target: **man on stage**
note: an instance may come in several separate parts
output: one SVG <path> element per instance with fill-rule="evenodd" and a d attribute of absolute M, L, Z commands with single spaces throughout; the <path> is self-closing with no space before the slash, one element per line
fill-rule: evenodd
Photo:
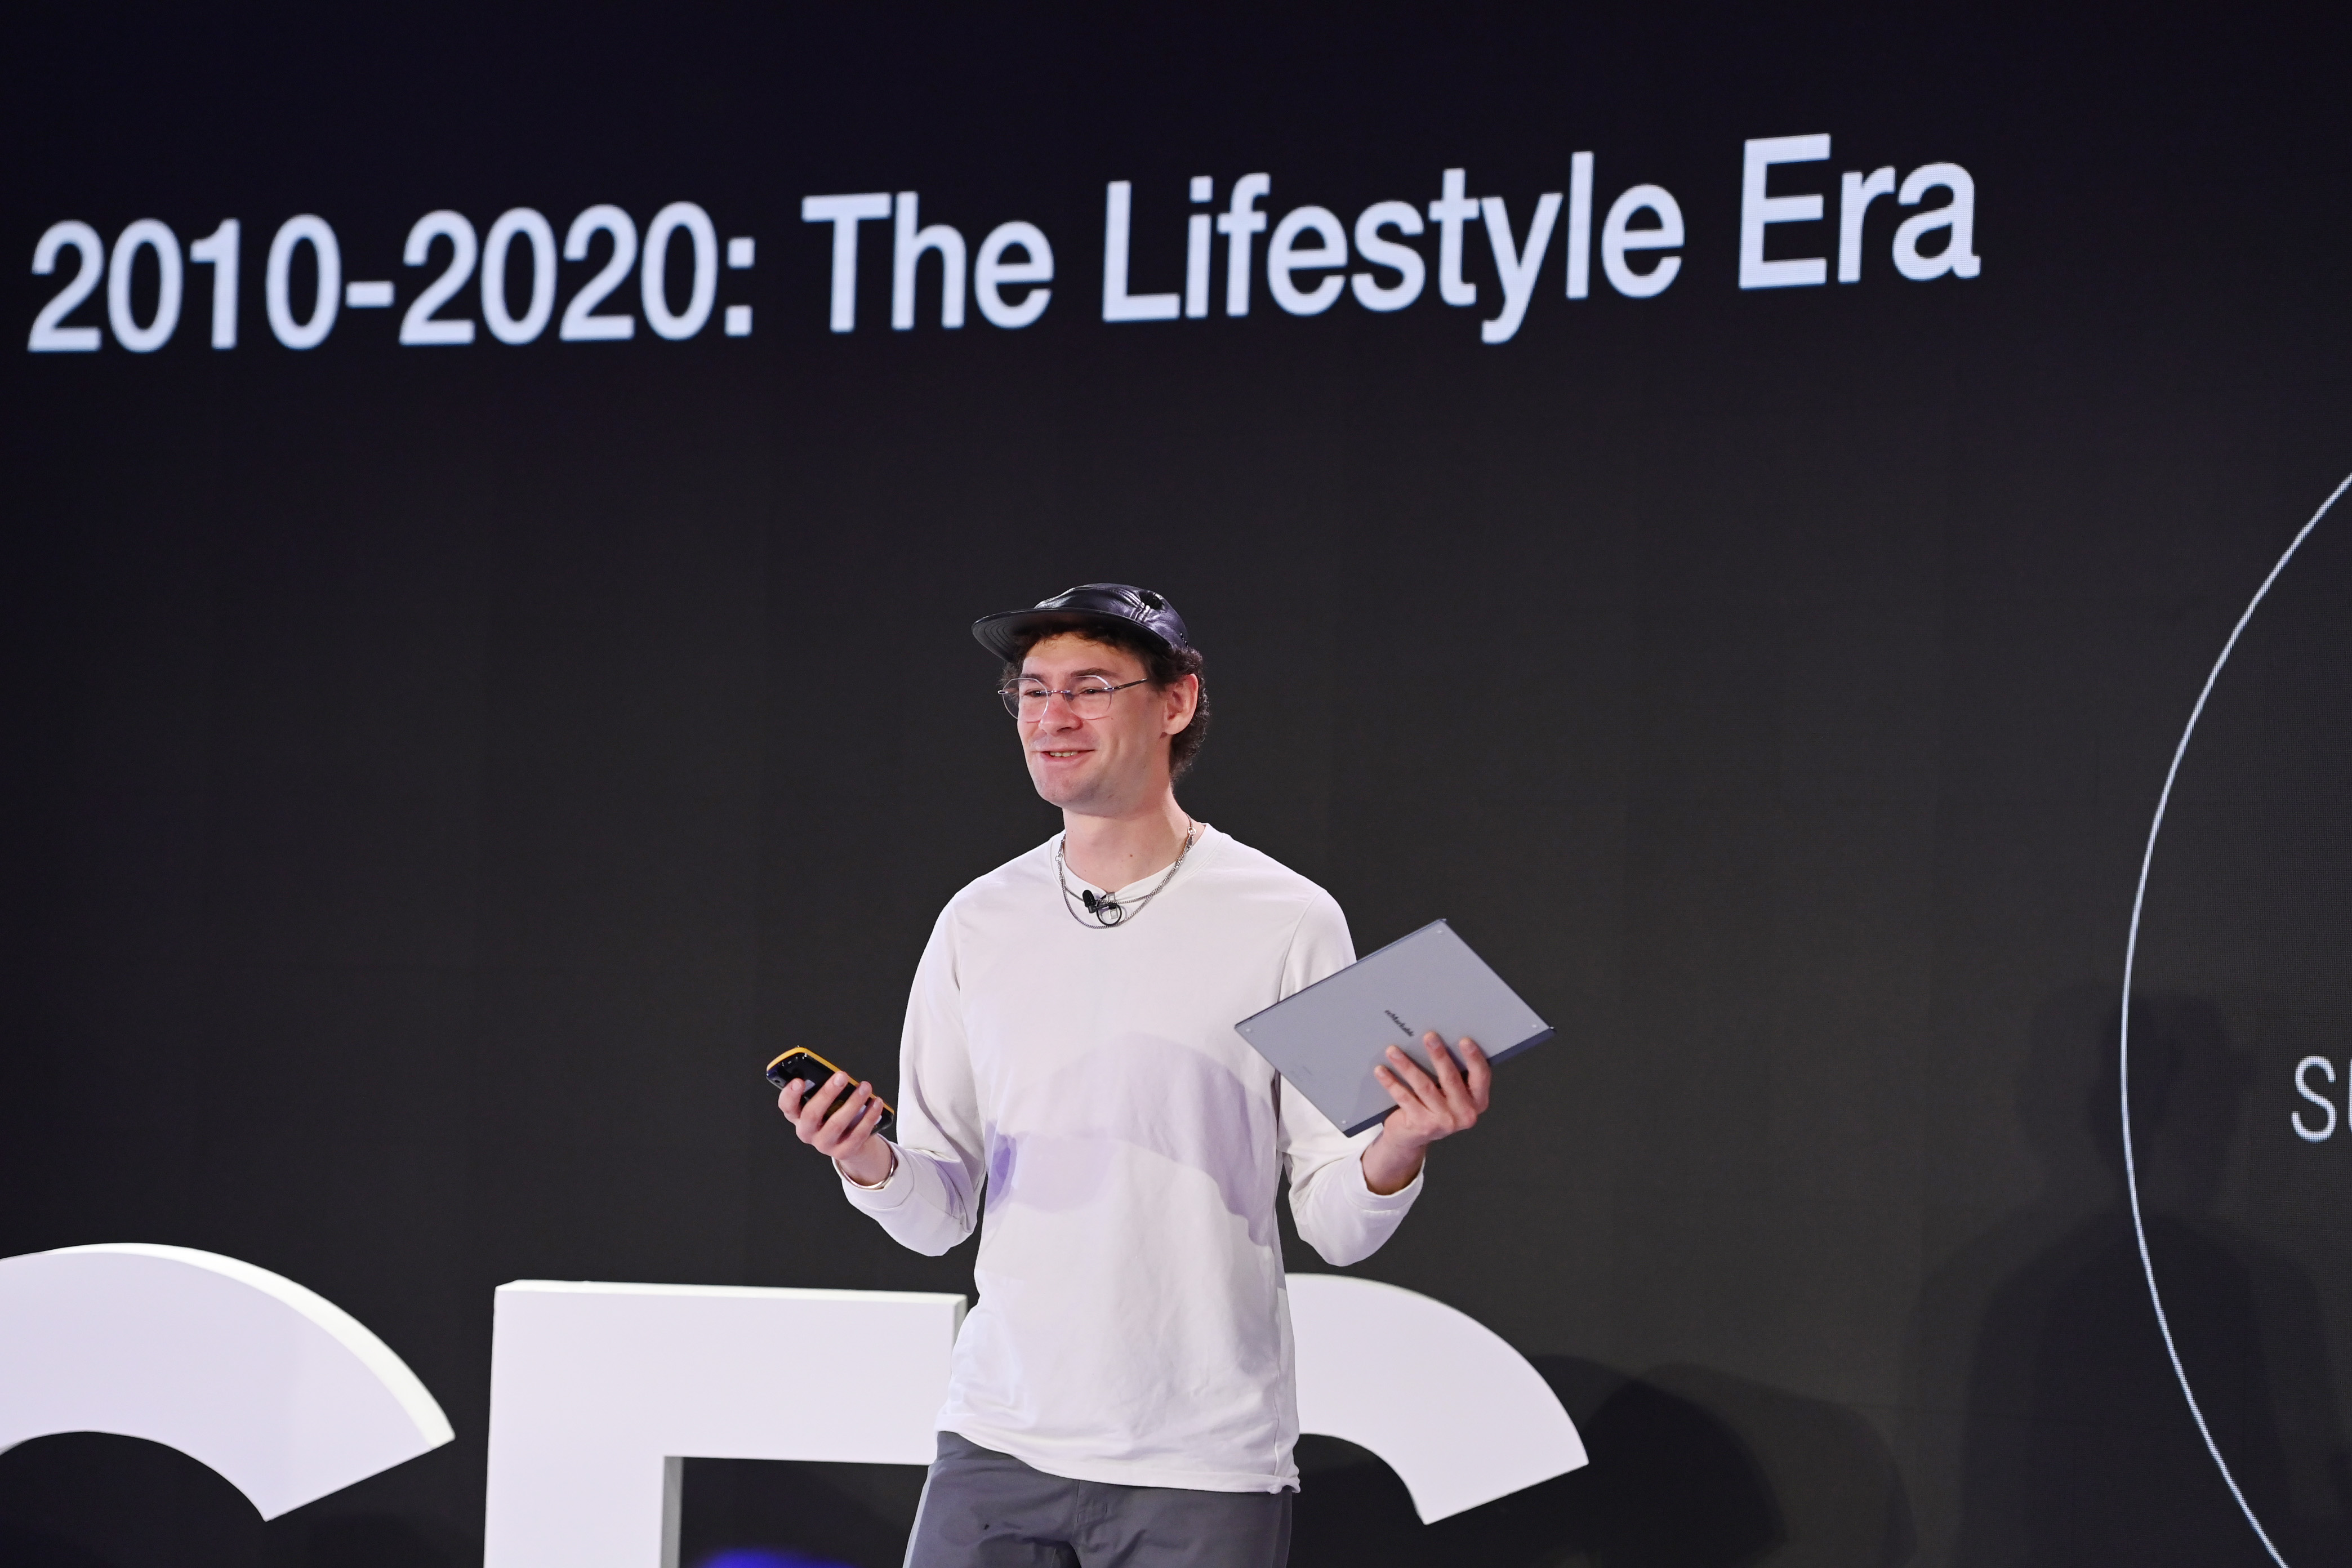
<path fill-rule="evenodd" d="M 1038 795 L 1064 810 L 1064 833 L 963 888 L 940 913 L 915 978 L 902 1041 L 896 1145 L 873 1134 L 881 1111 L 871 1086 L 838 1075 L 805 1096 L 795 1080 L 779 1101 L 801 1139 L 836 1163 L 847 1197 L 909 1248 L 943 1254 L 987 1217 L 974 1271 L 980 1297 L 957 1342 L 938 1446 L 909 1547 L 908 1567 L 1281 1568 L 1288 1549 L 1297 1427 L 1292 1349 L 1274 1203 L 1286 1173 L 1298 1234 L 1332 1265 L 1356 1263 L 1385 1243 L 1418 1194 L 1427 1145 L 1471 1126 L 1488 1105 L 1490 1068 L 1475 1044 L 1426 1037 L 1433 1076 L 1393 1047 L 1379 1075 L 1398 1106 L 1379 1129 L 1348 1140 L 1235 1034 L 1234 1024 L 1353 962 L 1345 917 L 1321 888 L 1184 813 L 1172 789 L 1203 740 L 1210 710 L 1182 619 L 1157 593 L 1097 584 L 975 623 L 974 636 L 1006 663 L 1002 689 Z M 1412 1376 L 1412 1346 L 1397 1345 L 1396 1377 Z"/>

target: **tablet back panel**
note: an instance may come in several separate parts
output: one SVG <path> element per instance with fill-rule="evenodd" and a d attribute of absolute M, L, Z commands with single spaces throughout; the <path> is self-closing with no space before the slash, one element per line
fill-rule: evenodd
<path fill-rule="evenodd" d="M 1442 919 L 1235 1025 L 1237 1031 L 1297 1089 L 1343 1130 L 1352 1134 L 1381 1121 L 1395 1104 L 1372 1074 L 1391 1043 L 1401 1046 L 1425 1069 L 1431 1066 L 1420 1035 L 1433 1028 L 1449 1044 L 1468 1036 L 1496 1062 L 1550 1038 L 1552 1031 Z"/>

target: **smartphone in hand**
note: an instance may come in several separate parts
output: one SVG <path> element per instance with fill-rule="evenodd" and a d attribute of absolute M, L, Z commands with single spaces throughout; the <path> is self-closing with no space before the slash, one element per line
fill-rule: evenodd
<path fill-rule="evenodd" d="M 797 1078 L 805 1084 L 803 1104 L 830 1079 L 835 1071 L 845 1071 L 805 1047 L 795 1047 L 782 1053 L 767 1065 L 764 1076 L 781 1090 Z M 895 1110 L 877 1094 L 876 1100 L 883 1105 L 882 1114 L 875 1130 L 877 1135 L 887 1137 L 895 1129 Z M 856 1074 L 848 1074 L 853 1088 L 858 1080 Z"/>

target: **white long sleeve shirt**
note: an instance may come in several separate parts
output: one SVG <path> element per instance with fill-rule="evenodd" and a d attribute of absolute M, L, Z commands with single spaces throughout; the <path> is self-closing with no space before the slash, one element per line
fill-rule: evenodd
<path fill-rule="evenodd" d="M 1326 891 L 1265 856 L 1206 827 L 1168 888 L 1113 930 L 1075 921 L 1058 884 L 1052 840 L 969 884 L 943 910 L 917 972 L 903 1036 L 895 1172 L 875 1189 L 844 1182 L 848 1198 L 909 1248 L 936 1256 L 966 1238 L 987 1210 L 975 1270 L 980 1300 L 960 1332 L 940 1426 L 1062 1478 L 1211 1490 L 1272 1491 L 1297 1486 L 1294 1358 L 1274 1204 L 1286 1173 L 1298 1234 L 1334 1266 L 1361 1260 L 1388 1239 L 1422 1186 L 1384 1196 L 1369 1191 L 1360 1161 L 1377 1129 L 1348 1140 L 1239 1037 L 1234 1024 L 1353 962 L 1344 915 Z M 1160 878 L 1114 891 L 1130 904 Z"/>

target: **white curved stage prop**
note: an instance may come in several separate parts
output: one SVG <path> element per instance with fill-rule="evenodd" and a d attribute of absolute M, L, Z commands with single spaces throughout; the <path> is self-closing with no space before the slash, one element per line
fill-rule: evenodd
<path fill-rule="evenodd" d="M 684 1457 L 928 1465 L 964 1298 L 957 1294 L 520 1280 L 496 1291 L 484 1568 L 677 1568 Z"/>
<path fill-rule="evenodd" d="M 300 1284 L 245 1262 L 196 1249 L 145 1244 L 101 1244 L 0 1258 L 0 1450 L 52 1433 L 95 1431 L 148 1439 L 187 1453 L 230 1480 L 267 1520 L 452 1441 L 453 1428 L 423 1384 L 379 1338 L 349 1314 Z"/>
<path fill-rule="evenodd" d="M 677 1568 L 684 1457 L 925 1465 L 935 1451 L 934 1426 L 965 1303 L 961 1295 L 518 1280 L 497 1292 L 484 1568 Z M 1581 1466 L 1586 1457 L 1573 1425 L 1538 1373 L 1498 1336 L 1463 1313 L 1409 1290 L 1342 1277 L 1308 1275 L 1289 1279 L 1303 1428 L 1370 1448 L 1400 1474 L 1424 1521 L 1442 1519 Z M 1383 1373 L 1407 1354 L 1423 1393 L 1406 1397 Z M 854 1371 L 857 1397 L 835 1396 Z"/>
<path fill-rule="evenodd" d="M 1297 1363 L 1301 1431 L 1340 1438 L 1373 1451 L 1402 1479 L 1423 1522 L 1433 1522 L 1585 1466 L 1588 1457 L 1572 1422 L 1542 1376 L 1509 1344 L 1473 1318 L 1434 1300 L 1401 1288 L 1347 1276 L 1293 1275 L 1288 1282 Z M 1388 1375 L 1399 1363 L 1411 1366 L 1410 1381 Z"/>

